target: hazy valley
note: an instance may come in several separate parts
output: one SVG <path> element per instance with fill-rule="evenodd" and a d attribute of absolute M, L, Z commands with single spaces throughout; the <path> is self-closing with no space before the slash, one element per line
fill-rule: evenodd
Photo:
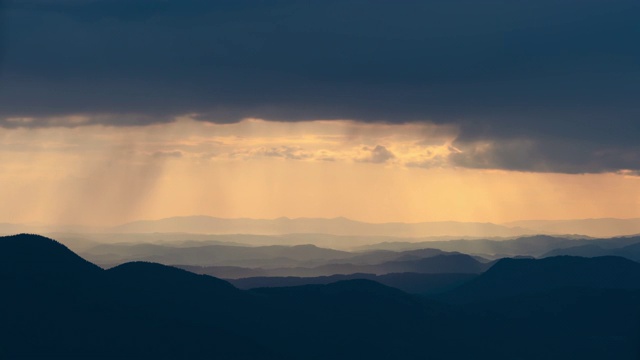
<path fill-rule="evenodd" d="M 163 225 L 148 233 L 83 232 L 50 234 L 59 242 L 33 234 L 0 237 L 0 278 L 8 295 L 2 301 L 4 345 L 0 354 L 8 358 L 69 357 L 100 358 L 144 357 L 148 358 L 303 359 L 403 358 L 466 359 L 470 358 L 521 359 L 611 358 L 636 359 L 640 349 L 640 236 L 599 238 L 582 235 L 561 236 L 539 235 L 458 239 L 454 236 L 442 238 L 321 234 L 228 234 L 225 226 L 220 234 L 176 233 Z"/>

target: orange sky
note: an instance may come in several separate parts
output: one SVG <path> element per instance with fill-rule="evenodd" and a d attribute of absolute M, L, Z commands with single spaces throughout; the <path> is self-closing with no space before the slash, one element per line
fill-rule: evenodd
<path fill-rule="evenodd" d="M 264 121 L 253 119 L 226 125 L 204 123 L 185 118 L 173 123 L 138 127 L 79 126 L 32 129 L 0 129 L 0 222 L 38 222 L 60 224 L 111 225 L 134 220 L 198 214 L 225 217 L 275 218 L 280 216 L 297 217 L 344 217 L 371 222 L 403 221 L 408 222 L 448 220 L 504 222 L 525 219 L 558 219 L 604 217 L 640 217 L 640 178 L 618 174 L 570 175 L 456 168 L 448 162 L 449 154 L 460 151 L 451 145 L 457 134 L 457 128 L 422 124 L 399 125 L 367 124 L 345 121 L 324 121 L 289 123 Z"/>

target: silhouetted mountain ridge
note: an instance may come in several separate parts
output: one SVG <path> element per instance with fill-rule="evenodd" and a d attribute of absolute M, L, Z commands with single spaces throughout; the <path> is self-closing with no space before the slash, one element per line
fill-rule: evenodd
<path fill-rule="evenodd" d="M 489 291 L 496 291 L 503 311 L 491 311 L 492 302 L 476 302 L 461 307 L 411 295 L 370 280 L 357 279 L 321 285 L 240 290 L 224 281 L 157 264 L 140 262 L 125 264 L 109 270 L 103 270 L 85 261 L 52 240 L 30 235 L 0 238 L 0 256 L 7 261 L 0 269 L 4 297 L 0 296 L 0 358 L 16 359 L 55 358 L 111 359 L 132 358 L 168 359 L 330 359 L 343 360 L 359 358 L 370 359 L 514 359 L 567 359 L 636 358 L 638 308 L 639 290 L 621 288 L 636 283 L 638 264 L 621 258 L 564 258 L 503 260 L 482 275 L 462 285 L 467 300 L 480 299 Z M 576 285 L 601 287 L 574 291 L 568 286 Z M 503 287 L 516 283 L 519 287 L 505 293 Z M 563 286 L 564 292 L 554 292 L 553 286 Z M 66 281 L 73 272 L 79 281 Z M 444 259 L 462 255 L 439 255 Z M 41 258 L 48 266 L 37 264 Z M 535 318 L 518 314 L 535 314 Z"/>
<path fill-rule="evenodd" d="M 488 270 L 473 280 L 446 294 L 446 298 L 469 302 L 474 301 L 542 292 L 565 287 L 579 287 L 599 289 L 640 289 L 640 264 L 620 257 L 606 257 L 588 258 L 563 256 L 540 259 L 513 259 L 507 258 L 499 260 Z"/>

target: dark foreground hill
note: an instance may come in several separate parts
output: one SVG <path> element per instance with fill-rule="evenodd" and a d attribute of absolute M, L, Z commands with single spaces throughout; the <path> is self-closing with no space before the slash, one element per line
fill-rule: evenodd
<path fill-rule="evenodd" d="M 519 297 L 497 296 L 494 300 L 458 306 L 411 295 L 370 280 L 348 280 L 329 284 L 274 288 L 243 291 L 222 280 L 152 263 L 128 263 L 109 270 L 103 270 L 83 260 L 55 241 L 34 235 L 20 235 L 0 238 L 0 278 L 3 291 L 0 301 L 0 358 L 157 359 L 459 359 L 604 359 L 637 359 L 639 294 L 636 289 L 578 288 L 540 289 Z"/>
<path fill-rule="evenodd" d="M 610 256 L 604 257 L 589 258 L 565 256 L 559 256 L 542 259 L 513 259 L 507 258 L 499 260 L 493 267 L 473 280 L 446 294 L 451 299 L 467 302 L 536 293 L 563 288 L 618 289 L 640 289 L 640 264 L 624 258 Z"/>
<path fill-rule="evenodd" d="M 227 305 L 241 292 L 229 284 L 217 279 L 155 264 L 127 264 L 109 271 L 105 271 L 79 257 L 55 241 L 34 235 L 19 235 L 0 238 L 1 257 L 0 274 L 4 294 L 0 299 L 0 313 L 3 320 L 0 326 L 0 358 L 192 358 L 213 357 L 248 359 L 276 356 L 268 348 L 219 326 L 211 321 L 196 321 L 196 308 L 189 306 L 192 301 L 201 303 L 199 310 Z"/>

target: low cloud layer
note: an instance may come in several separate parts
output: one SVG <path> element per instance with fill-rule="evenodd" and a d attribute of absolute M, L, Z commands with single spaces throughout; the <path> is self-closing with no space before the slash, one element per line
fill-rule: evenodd
<path fill-rule="evenodd" d="M 390 163 L 401 167 L 413 162 L 421 162 L 426 167 L 451 167 L 451 163 L 437 162 L 438 157 L 445 158 L 451 153 L 451 143 L 456 136 L 454 130 L 427 124 L 368 124 L 350 121 L 313 121 L 289 123 L 253 119 L 231 124 L 214 124 L 184 119 L 170 124 L 159 124 L 142 127 L 106 127 L 97 125 L 72 128 L 61 127 L 29 129 L 0 129 L 0 154 L 64 155 L 72 157 L 76 154 L 100 154 L 117 152 L 119 158 L 138 163 L 163 161 L 194 162 L 207 166 L 211 163 L 262 160 L 308 162 L 368 163 L 372 165 Z"/>
<path fill-rule="evenodd" d="M 247 118 L 287 121 L 351 119 L 362 122 L 405 123 L 429 123 L 459 128 L 451 161 L 461 167 L 569 173 L 640 172 L 640 148 L 636 143 L 640 130 L 640 59 L 639 30 L 640 4 L 636 0 L 563 2 L 549 0 L 480 2 L 463 0 L 404 2 L 359 0 L 310 2 L 290 1 L 266 2 L 243 1 L 224 2 L 199 0 L 141 1 L 110 0 L 82 1 L 17 0 L 4 2 L 0 57 L 0 125 L 7 128 L 73 127 L 97 124 L 124 126 L 170 122 L 185 116 L 207 122 L 232 123 Z M 303 153 L 275 146 L 263 148 L 263 156 L 299 157 Z M 371 162 L 387 162 L 390 158 L 381 151 Z M 432 166 L 433 162 L 415 159 L 414 166 Z"/>
<path fill-rule="evenodd" d="M 0 219 L 4 222 L 41 222 L 57 224 L 112 225 L 135 220 L 199 214 L 226 217 L 276 218 L 281 216 L 298 217 L 347 217 L 372 222 L 447 220 L 499 222 L 541 218 L 636 217 L 640 208 L 640 178 L 631 173 L 575 175 L 526 172 L 484 171 L 497 166 L 521 167 L 517 141 L 512 147 L 498 148 L 492 143 L 475 143 L 471 149 L 461 149 L 451 144 L 458 134 L 454 128 L 417 123 L 392 125 L 345 121 L 274 122 L 253 119 L 231 124 L 219 124 L 182 119 L 173 123 L 133 127 L 91 126 L 0 129 L 0 199 Z M 468 164 L 460 165 L 460 154 L 473 154 Z M 536 162 L 537 171 L 547 171 Z"/>

